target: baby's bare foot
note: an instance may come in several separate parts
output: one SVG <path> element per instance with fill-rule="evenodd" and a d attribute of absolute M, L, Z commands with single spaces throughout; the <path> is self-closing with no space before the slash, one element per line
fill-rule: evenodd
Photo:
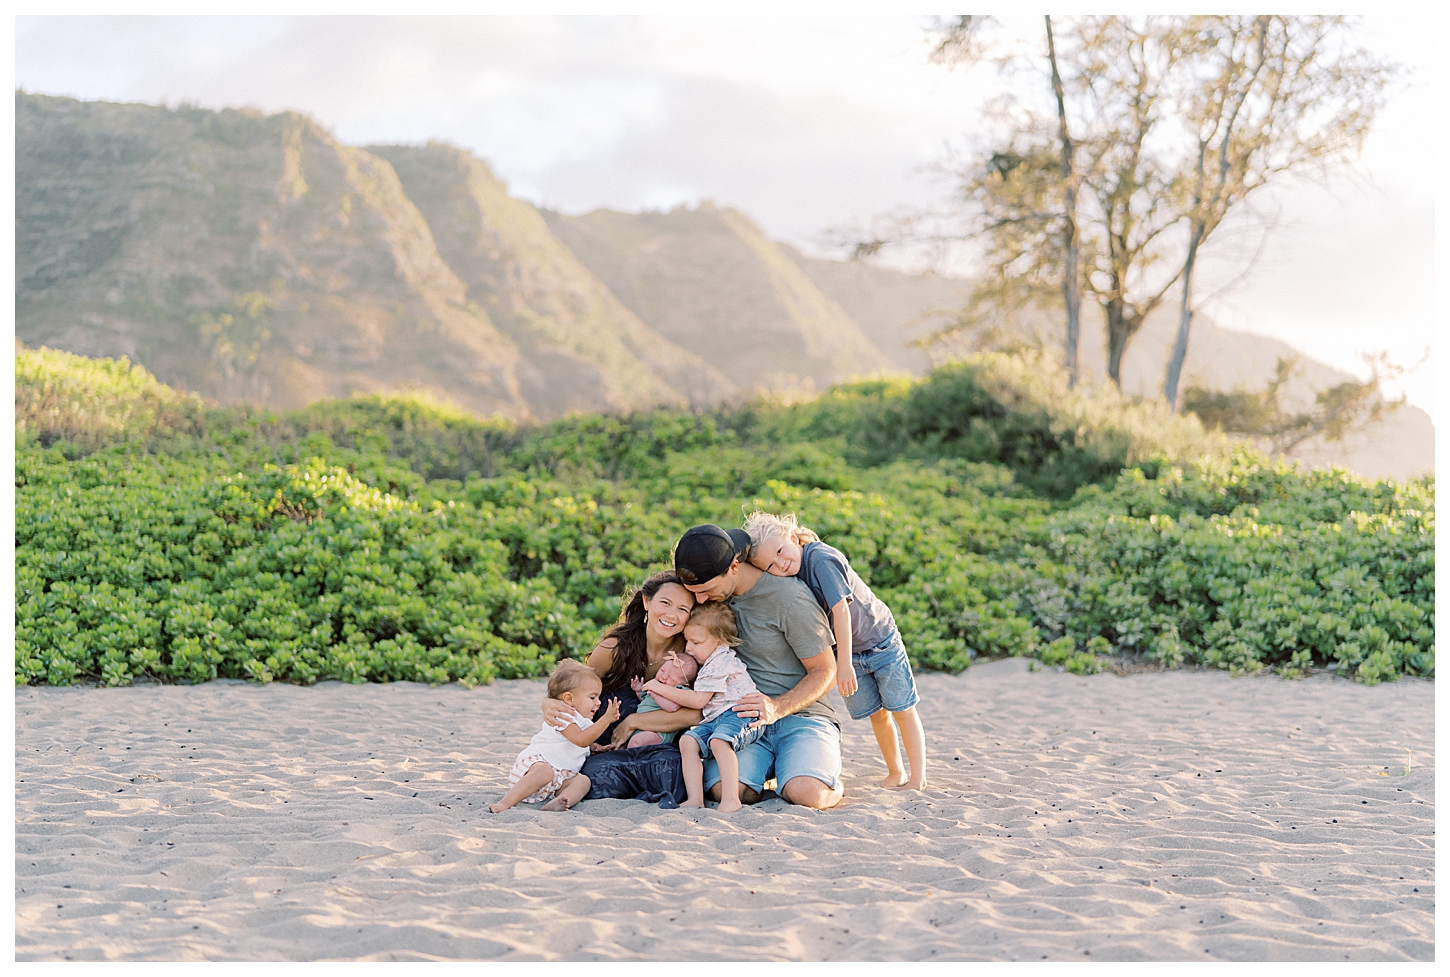
<path fill-rule="evenodd" d="M 572 804 L 568 799 L 560 797 L 557 797 L 545 803 L 541 808 L 542 811 L 557 812 L 571 810 Z"/>
<path fill-rule="evenodd" d="M 506 806 L 502 806 L 498 804 L 490 804 L 488 807 L 489 812 L 495 814 L 500 813 L 508 808 Z"/>
<path fill-rule="evenodd" d="M 878 783 L 885 788 L 895 789 L 903 787 L 907 783 L 908 779 L 905 772 L 899 773 L 890 773 Z"/>

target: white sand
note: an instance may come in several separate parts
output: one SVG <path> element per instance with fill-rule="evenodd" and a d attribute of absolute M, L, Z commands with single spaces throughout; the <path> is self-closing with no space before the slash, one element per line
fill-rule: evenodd
<path fill-rule="evenodd" d="M 1321 677 L 1301 682 L 1206 673 L 1078 676 L 1031 672 L 1021 660 L 979 666 L 960 676 L 920 675 L 934 789 L 916 795 L 874 787 L 882 772 L 867 722 L 845 724 L 846 802 L 830 813 L 802 811 L 773 798 L 730 819 L 629 801 L 592 801 L 565 815 L 523 807 L 492 817 L 483 808 L 504 790 L 509 763 L 535 729 L 542 682 L 502 682 L 487 688 L 323 684 L 313 688 L 218 682 L 199 687 L 16 689 L 16 959 L 749 959 L 1432 960 L 1434 955 L 1433 684 L 1413 680 L 1371 688 Z"/>

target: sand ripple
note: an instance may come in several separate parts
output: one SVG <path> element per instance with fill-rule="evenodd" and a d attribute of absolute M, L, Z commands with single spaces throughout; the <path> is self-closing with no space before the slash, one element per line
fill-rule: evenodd
<path fill-rule="evenodd" d="M 288 687 L 221 682 L 195 687 L 16 690 L 16 959 L 474 959 L 1425 960 L 1434 959 L 1434 685 L 1416 680 L 1371 688 L 1320 678 L 1299 682 L 1198 673 L 1082 677 L 1026 671 L 1021 661 L 978 666 L 962 676 L 920 676 L 934 788 L 913 796 L 872 787 L 882 772 L 868 723 L 846 723 L 847 800 L 835 812 L 804 812 L 772 799 L 729 819 L 624 801 L 595 801 L 566 816 L 520 808 L 492 817 L 483 808 L 504 790 L 508 765 L 535 728 L 542 682 L 506 682 L 474 690 L 414 685 Z"/>

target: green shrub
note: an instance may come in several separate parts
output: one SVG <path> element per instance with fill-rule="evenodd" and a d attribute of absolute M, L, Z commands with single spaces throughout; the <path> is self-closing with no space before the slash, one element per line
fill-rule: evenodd
<path fill-rule="evenodd" d="M 71 446 L 72 453 L 84 453 L 106 444 L 199 430 L 205 410 L 201 398 L 178 393 L 157 381 L 145 368 L 126 359 L 92 359 L 43 347 L 17 349 L 15 363 L 16 444 L 37 443 L 46 447 L 59 441 Z"/>
<path fill-rule="evenodd" d="M 1206 435 L 1193 423 L 1102 390 L 1072 390 L 1041 358 L 988 355 L 945 367 L 924 379 L 848 383 L 802 405 L 758 402 L 705 414 L 656 410 L 623 417 L 573 417 L 531 428 L 475 419 L 419 396 L 329 400 L 280 416 L 251 407 L 210 408 L 170 391 L 137 367 L 40 351 L 17 361 L 16 681 L 64 684 L 85 678 L 120 685 L 142 675 L 189 682 L 223 675 L 266 681 L 486 681 L 544 674 L 559 657 L 586 654 L 630 587 L 667 562 L 680 531 L 704 520 L 735 526 L 752 507 L 793 512 L 841 551 L 893 610 L 916 666 L 960 671 L 976 657 L 1032 656 L 1080 675 L 1099 671 L 1109 650 L 1161 663 L 1298 675 L 1331 664 L 1367 683 L 1434 674 L 1434 481 L 1366 481 L 1335 470 L 1301 471 Z"/>

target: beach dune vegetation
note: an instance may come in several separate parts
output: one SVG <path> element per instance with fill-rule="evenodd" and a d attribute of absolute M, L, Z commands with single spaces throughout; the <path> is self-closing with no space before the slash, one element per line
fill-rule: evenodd
<path fill-rule="evenodd" d="M 1277 463 L 1155 403 L 1135 403 L 1108 387 L 1077 386 L 1039 354 L 984 354 L 945 365 L 920 380 L 869 380 L 840 385 L 805 403 L 763 398 L 710 411 L 658 410 L 622 415 L 577 415 L 529 428 L 474 417 L 423 395 L 371 396 L 325 401 L 283 415 L 253 407 L 210 407 L 123 361 L 93 360 L 42 349 L 16 354 L 16 682 L 62 685 L 85 679 L 119 686 L 142 676 L 165 680 L 481 682 L 546 674 L 560 657 L 584 655 L 617 614 L 622 593 L 669 560 L 673 540 L 692 523 L 736 525 L 753 506 L 792 511 L 840 550 L 894 611 L 916 667 L 961 671 L 976 657 L 1027 656 L 1083 674 L 1116 664 L 1300 673 L 1323 667 L 1370 682 L 1434 674 L 1434 480 L 1380 481 Z"/>

